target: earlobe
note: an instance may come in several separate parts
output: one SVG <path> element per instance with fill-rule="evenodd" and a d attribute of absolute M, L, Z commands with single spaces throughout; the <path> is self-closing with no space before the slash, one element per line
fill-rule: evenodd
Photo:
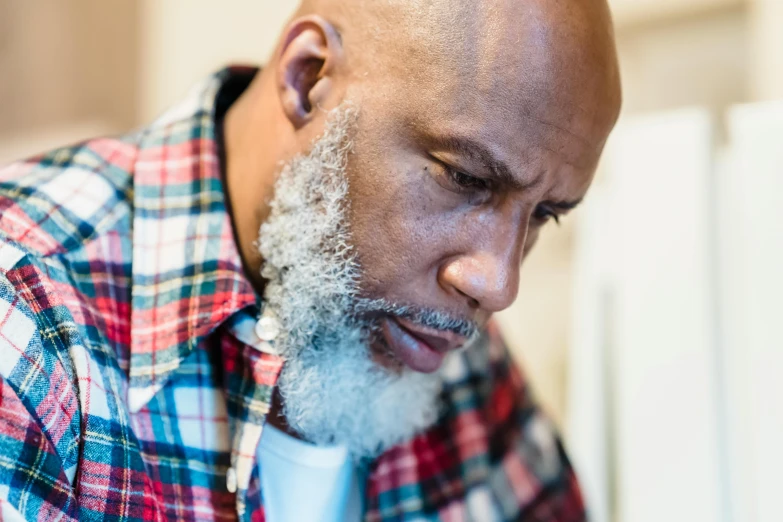
<path fill-rule="evenodd" d="M 342 57 L 342 45 L 338 34 L 334 27 L 320 17 L 310 16 L 293 21 L 287 32 L 278 60 L 277 70 L 278 88 L 282 109 L 295 128 L 300 128 L 311 121 L 316 112 L 333 93 L 333 75 Z"/>

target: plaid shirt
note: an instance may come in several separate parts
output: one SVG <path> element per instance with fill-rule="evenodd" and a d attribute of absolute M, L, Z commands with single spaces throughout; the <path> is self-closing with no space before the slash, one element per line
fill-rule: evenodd
<path fill-rule="evenodd" d="M 264 520 L 263 498 L 255 456 L 282 359 L 257 350 L 252 328 L 258 311 L 258 300 L 243 272 L 224 198 L 216 141 L 215 106 L 217 93 L 233 72 L 225 69 L 198 86 L 187 99 L 146 129 L 126 137 L 93 140 L 0 168 L 0 520 Z M 439 423 L 409 442 L 396 446 L 363 467 L 365 521 L 432 520 L 463 521 L 519 520 L 548 522 L 584 520 L 584 510 L 575 477 L 554 431 L 534 403 L 493 325 L 477 346 L 454 359 L 444 370 L 443 408 Z"/>

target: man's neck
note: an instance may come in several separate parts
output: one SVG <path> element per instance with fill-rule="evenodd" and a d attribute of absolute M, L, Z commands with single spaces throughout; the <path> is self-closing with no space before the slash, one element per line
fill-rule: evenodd
<path fill-rule="evenodd" d="M 260 71 L 250 85 L 228 110 L 223 121 L 223 130 L 225 157 L 225 188 L 231 211 L 232 225 L 246 275 L 257 292 L 262 296 L 264 284 L 260 274 L 262 262 L 256 243 L 260 226 L 269 214 L 269 203 L 273 194 L 276 166 L 278 157 L 277 142 L 271 117 L 265 117 L 270 111 L 264 99 L 261 82 L 269 81 L 263 77 L 267 71 Z"/>
<path fill-rule="evenodd" d="M 256 246 L 260 225 L 269 216 L 269 202 L 272 198 L 278 157 L 277 142 L 271 117 L 265 117 L 269 112 L 265 107 L 261 83 L 268 80 L 261 71 L 238 99 L 232 103 L 219 124 L 222 137 L 222 158 L 225 188 L 236 242 L 241 256 L 245 273 L 259 295 L 263 295 L 264 283 L 260 273 L 263 260 Z M 279 430 L 296 438 L 303 439 L 288 424 L 284 416 L 280 392 L 275 390 L 266 420 Z M 253 135 L 261 139 L 250 140 Z"/>

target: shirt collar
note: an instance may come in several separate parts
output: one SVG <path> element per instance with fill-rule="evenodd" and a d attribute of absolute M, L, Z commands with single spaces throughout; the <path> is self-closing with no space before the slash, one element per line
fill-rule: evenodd
<path fill-rule="evenodd" d="M 233 72 L 225 68 L 195 87 L 183 101 L 141 132 L 134 179 L 133 251 L 130 360 L 128 402 L 131 411 L 136 412 L 148 403 L 196 346 L 221 323 L 238 311 L 256 303 L 256 296 L 243 270 L 226 204 L 216 140 L 215 105 L 219 90 Z"/>

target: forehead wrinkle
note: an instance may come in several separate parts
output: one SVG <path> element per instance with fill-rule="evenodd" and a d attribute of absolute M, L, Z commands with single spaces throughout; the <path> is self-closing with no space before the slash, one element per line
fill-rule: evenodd
<path fill-rule="evenodd" d="M 535 121 L 537 123 L 568 135 L 576 139 L 584 145 L 588 146 L 589 148 L 593 148 L 598 145 L 590 140 L 586 137 L 568 128 L 564 125 L 558 124 L 553 121 L 549 121 L 536 115 L 531 110 L 530 112 L 524 111 L 521 115 Z M 552 152 L 558 153 L 559 152 L 549 149 Z"/>
<path fill-rule="evenodd" d="M 523 122 L 520 123 L 522 135 L 519 139 L 535 144 L 536 148 L 546 151 L 554 155 L 565 164 L 579 170 L 594 169 L 604 145 L 605 139 L 602 135 L 595 140 L 591 140 L 564 125 L 540 116 L 528 106 L 517 110 L 518 118 Z"/>

